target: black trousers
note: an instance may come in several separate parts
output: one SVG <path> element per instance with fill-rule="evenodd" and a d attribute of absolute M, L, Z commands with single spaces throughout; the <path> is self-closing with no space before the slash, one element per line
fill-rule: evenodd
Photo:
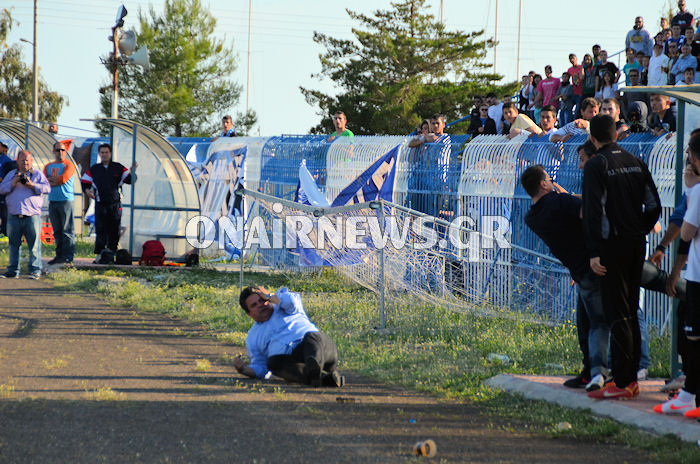
<path fill-rule="evenodd" d="M 102 250 L 106 248 L 110 250 L 116 251 L 118 247 L 122 210 L 121 203 L 110 204 L 96 203 L 95 208 L 95 226 L 96 236 L 94 253 L 99 254 Z"/>
<path fill-rule="evenodd" d="M 689 335 L 693 338 L 700 332 L 700 282 L 687 281 L 686 294 L 687 298 L 684 310 L 679 317 L 683 322 L 684 335 Z M 700 393 L 700 340 L 695 339 L 686 339 L 685 344 L 685 352 L 683 358 L 683 366 L 686 377 L 684 389 L 688 392 L 696 395 Z"/>
<path fill-rule="evenodd" d="M 605 316 L 611 331 L 610 342 L 613 376 L 617 387 L 624 388 L 635 380 L 641 351 L 641 340 L 637 314 L 641 276 L 645 253 L 646 243 L 644 237 L 630 238 L 613 237 L 603 241 L 601 253 L 601 264 L 607 268 L 606 274 L 602 279 L 602 297 Z"/>
<path fill-rule="evenodd" d="M 290 382 L 309 384 L 309 380 L 304 373 L 305 362 L 307 358 L 314 358 L 326 373 L 330 373 L 336 369 L 338 357 L 336 344 L 327 335 L 321 332 L 308 332 L 304 337 L 301 343 L 295 347 L 290 355 L 276 355 L 268 357 L 268 368 L 273 374 Z"/>

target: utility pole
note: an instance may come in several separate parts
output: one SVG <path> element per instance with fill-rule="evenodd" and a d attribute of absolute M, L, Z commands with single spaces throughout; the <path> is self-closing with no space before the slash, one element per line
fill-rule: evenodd
<path fill-rule="evenodd" d="M 498 31 L 498 0 L 496 0 L 495 3 L 495 24 L 494 43 L 495 41 L 494 48 L 494 57 L 493 72 L 496 73 L 497 63 L 497 53 Z"/>
<path fill-rule="evenodd" d="M 33 111 L 32 120 L 35 122 L 39 120 L 38 113 L 38 76 L 37 53 L 37 0 L 34 0 L 33 4 L 34 8 L 33 15 L 33 81 Z"/>
<path fill-rule="evenodd" d="M 118 78 L 119 56 L 119 26 L 112 27 L 113 47 L 113 60 L 112 64 L 113 82 L 112 107 L 112 112 L 111 116 L 113 120 L 118 118 Z"/>
<path fill-rule="evenodd" d="M 521 49 L 521 33 L 522 13 L 522 9 L 523 1 L 521 0 L 519 2 L 519 10 L 518 33 L 517 56 L 517 66 L 516 79 L 520 79 L 520 71 Z"/>
<path fill-rule="evenodd" d="M 250 81 L 251 54 L 251 34 L 252 12 L 252 0 L 249 0 L 249 5 L 248 28 L 248 40 L 247 63 L 247 73 L 246 96 L 246 116 L 249 109 Z"/>
<path fill-rule="evenodd" d="M 440 0 L 439 15 L 439 22 L 444 25 L 444 0 Z"/>

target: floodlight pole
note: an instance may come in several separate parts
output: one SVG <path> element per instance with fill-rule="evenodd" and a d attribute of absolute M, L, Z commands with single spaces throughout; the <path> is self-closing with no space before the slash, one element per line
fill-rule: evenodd
<path fill-rule="evenodd" d="M 498 0 L 496 0 L 495 3 L 495 21 L 494 44 L 494 59 L 493 70 L 494 74 L 496 73 L 497 65 L 497 55 L 498 33 Z"/>
<path fill-rule="evenodd" d="M 112 111 L 111 116 L 114 120 L 118 118 L 118 71 L 119 49 L 119 40 L 118 31 L 119 27 L 116 26 L 112 28 L 113 46 L 113 56 L 112 67 L 113 83 L 112 106 Z"/>
<path fill-rule="evenodd" d="M 249 109 L 250 80 L 251 54 L 251 34 L 252 12 L 252 0 L 249 0 L 248 30 L 248 35 L 247 66 L 247 71 L 246 94 L 246 116 Z"/>
<path fill-rule="evenodd" d="M 38 77 L 37 73 L 38 69 L 37 60 L 37 0 L 34 0 L 33 23 L 33 93 L 33 121 L 35 122 L 39 120 L 38 113 Z"/>

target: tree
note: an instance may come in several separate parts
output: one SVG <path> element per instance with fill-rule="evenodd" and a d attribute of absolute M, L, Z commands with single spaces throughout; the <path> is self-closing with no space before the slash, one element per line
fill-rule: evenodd
<path fill-rule="evenodd" d="M 5 49 L 0 54 L 0 117 L 29 120 L 32 116 L 33 102 L 33 70 L 23 62 L 21 47 L 17 44 L 7 45 L 6 40 L 14 22 L 8 9 L 1 9 L 0 14 L 0 49 Z M 65 103 L 67 103 L 66 98 L 58 93 L 50 90 L 47 83 L 39 75 L 38 82 L 38 117 L 40 121 L 53 121 L 57 120 Z"/>
<path fill-rule="evenodd" d="M 147 72 L 135 65 L 119 66 L 119 117 L 141 123 L 164 135 L 181 136 L 209 136 L 219 130 L 221 118 L 238 102 L 241 87 L 228 78 L 236 68 L 236 60 L 233 50 L 214 37 L 216 20 L 203 6 L 201 0 L 166 0 L 162 16 L 158 15 L 151 6 L 149 18 L 139 10 L 140 31 L 136 33 L 138 46 L 148 46 L 151 67 Z M 102 114 L 111 115 L 112 89 L 108 85 L 100 99 Z"/>
<path fill-rule="evenodd" d="M 315 133 L 327 133 L 333 130 L 330 114 L 338 110 L 345 111 L 351 128 L 355 134 L 397 134 L 410 132 L 425 118 L 439 112 L 452 120 L 469 113 L 473 96 L 494 91 L 503 95 L 516 93 L 516 84 L 496 85 L 503 77 L 484 71 L 491 65 L 484 63 L 487 49 L 493 47 L 494 41 L 483 39 L 484 30 L 469 33 L 449 31 L 431 15 L 426 13 L 425 0 L 404 0 L 391 4 L 392 10 L 379 10 L 370 16 L 346 10 L 351 19 L 359 22 L 361 26 L 353 29 L 354 40 L 336 39 L 315 31 L 313 40 L 328 50 L 320 56 L 321 72 L 311 77 L 325 77 L 330 79 L 342 90 L 336 97 L 303 87 L 299 88 L 309 104 L 318 107 L 322 119 L 319 125 L 310 130 Z"/>

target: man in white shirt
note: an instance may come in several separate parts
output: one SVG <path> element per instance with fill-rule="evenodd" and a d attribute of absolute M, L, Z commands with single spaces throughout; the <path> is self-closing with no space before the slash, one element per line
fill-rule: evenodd
<path fill-rule="evenodd" d="M 696 419 L 700 418 L 700 407 L 697 407 L 697 397 L 700 387 L 700 238 L 698 231 L 700 224 L 700 183 L 689 189 L 687 195 L 687 201 L 688 207 L 684 216 L 680 232 L 681 238 L 681 244 L 679 248 L 686 252 L 679 251 L 679 257 L 682 261 L 674 264 L 674 271 L 682 268 L 683 262 L 687 258 L 686 282 L 686 297 L 685 314 L 683 314 L 683 328 L 688 340 L 687 353 L 684 359 L 684 369 L 686 373 L 686 378 L 684 386 L 673 399 L 655 406 L 653 411 L 663 414 L 682 414 L 689 418 Z M 688 141 L 689 162 L 696 171 L 700 168 L 700 135 L 696 134 Z"/>
<path fill-rule="evenodd" d="M 499 102 L 497 95 L 492 92 L 487 95 L 487 99 L 489 104 L 488 116 L 494 120 L 496 124 L 498 134 L 502 133 L 503 120 L 502 122 L 503 110 L 503 102 Z"/>
<path fill-rule="evenodd" d="M 582 101 L 581 108 L 581 114 L 582 118 L 571 122 L 551 133 L 548 139 L 552 142 L 565 142 L 575 135 L 580 135 L 589 133 L 589 121 L 598 114 L 600 107 L 600 103 L 596 98 L 588 97 Z"/>

